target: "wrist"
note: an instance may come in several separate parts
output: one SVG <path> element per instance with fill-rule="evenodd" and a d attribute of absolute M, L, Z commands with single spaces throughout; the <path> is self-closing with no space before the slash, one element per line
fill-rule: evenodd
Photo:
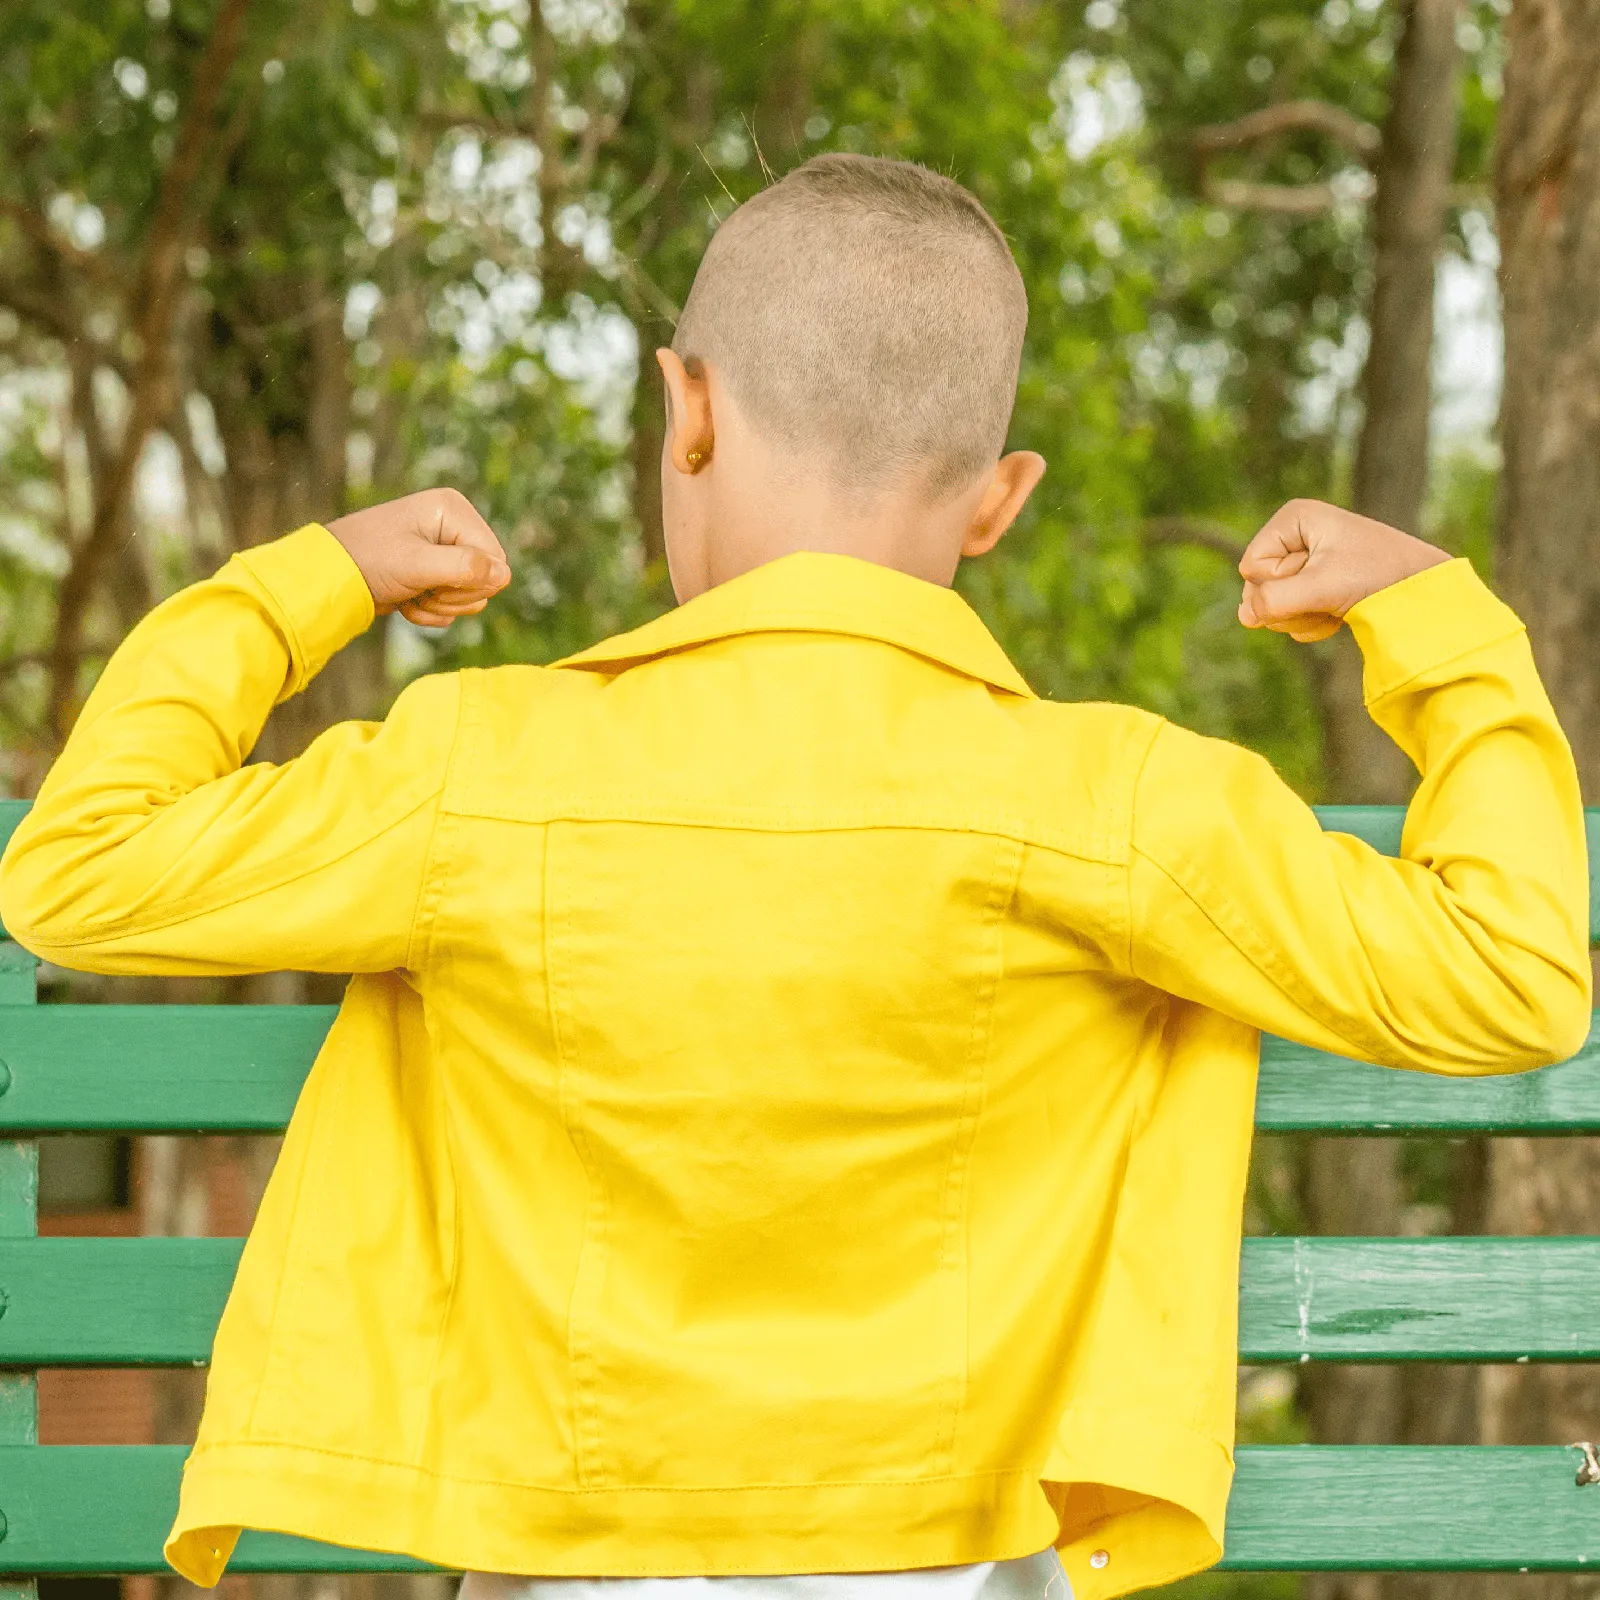
<path fill-rule="evenodd" d="M 1407 536 L 1408 548 L 1406 553 L 1408 558 L 1402 577 L 1410 577 L 1435 566 L 1441 565 L 1453 559 L 1450 553 L 1439 547 L 1411 536 Z M 1399 577 L 1394 581 L 1403 581 Z"/>
<path fill-rule="evenodd" d="M 1374 596 L 1430 569 L 1448 562 L 1452 559 L 1449 553 L 1438 547 L 1409 535 L 1397 534 L 1394 547 L 1384 552 L 1386 559 L 1374 564 L 1376 570 L 1371 581 L 1344 610 L 1346 614 L 1355 606 Z"/>
<path fill-rule="evenodd" d="M 369 551 L 370 540 L 364 540 L 358 514 L 351 516 L 344 516 L 321 525 L 340 547 L 354 565 L 368 591 L 377 612 L 381 609 L 377 589 L 374 584 L 368 562 L 364 557 Z"/>

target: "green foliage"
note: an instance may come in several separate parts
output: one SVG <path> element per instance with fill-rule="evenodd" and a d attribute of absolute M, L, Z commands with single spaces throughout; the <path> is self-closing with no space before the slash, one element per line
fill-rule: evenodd
<path fill-rule="evenodd" d="M 1152 523 L 1200 522 L 1243 539 L 1282 497 L 1333 490 L 1349 435 L 1369 255 L 1351 158 L 1320 133 L 1294 134 L 1216 168 L 1251 182 L 1345 181 L 1348 199 L 1315 217 L 1224 212 L 1201 194 L 1192 131 L 1288 96 L 1321 96 L 1363 118 L 1382 118 L 1394 36 L 1388 7 L 1097 0 L 1080 13 L 982 0 L 956 7 L 883 0 L 639 0 L 625 9 L 509 0 L 277 0 L 252 9 L 246 47 L 223 95 L 226 125 L 240 130 L 187 259 L 195 313 L 185 367 L 214 418 L 226 463 L 208 486 L 188 460 L 190 553 L 155 571 L 155 593 L 206 570 L 233 541 L 425 482 L 456 482 L 505 530 L 519 576 L 483 619 L 396 652 L 399 668 L 552 657 L 669 604 L 656 534 L 638 522 L 656 397 L 647 352 L 665 338 L 717 220 L 777 172 L 822 149 L 861 149 L 924 161 L 973 187 L 1012 239 L 1033 312 L 1011 442 L 1043 452 L 1051 470 L 1016 531 L 960 584 L 1043 694 L 1124 698 L 1265 751 L 1305 793 L 1318 788 L 1317 728 L 1304 663 L 1285 642 L 1236 628 L 1230 563 L 1213 549 L 1150 539 Z M 89 12 L 28 1 L 0 20 L 0 124 L 15 135 L 3 191 L 124 280 L 135 273 L 217 0 L 124 0 Z M 1496 16 L 1479 0 L 1461 176 L 1479 181 L 1495 83 Z M 81 318 L 102 317 L 106 350 L 127 349 L 126 311 L 86 273 Z M 330 426 L 348 432 L 356 470 L 329 478 Z M 263 509 L 243 488 L 248 470 L 290 487 Z M 49 360 L 27 330 L 11 347 L 15 373 Z M 32 519 L 34 544 L 66 543 L 58 513 Z M 207 503 L 225 526 L 210 540 L 199 533 Z"/>
<path fill-rule="evenodd" d="M 475 371 L 453 361 L 419 373 L 407 399 L 414 469 L 406 487 L 470 483 L 474 498 L 505 544 L 513 566 L 513 583 L 482 616 L 454 623 L 446 649 L 452 665 L 486 665 L 515 660 L 550 661 L 645 620 L 657 609 L 642 577 L 638 541 L 626 536 L 630 483 L 617 447 L 597 434 L 592 414 L 543 363 L 510 349 Z"/>

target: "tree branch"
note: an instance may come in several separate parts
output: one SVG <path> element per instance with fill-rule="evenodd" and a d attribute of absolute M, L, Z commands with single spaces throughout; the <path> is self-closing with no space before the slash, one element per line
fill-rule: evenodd
<path fill-rule="evenodd" d="M 675 327 L 681 316 L 681 310 L 645 270 L 636 258 L 619 255 L 618 259 L 623 269 L 625 283 L 631 286 L 639 296 L 642 302 L 658 315 L 664 317 L 669 325 Z"/>
<path fill-rule="evenodd" d="M 1183 517 L 1168 516 L 1151 519 L 1144 524 L 1143 537 L 1147 543 L 1160 546 L 1203 548 L 1221 556 L 1236 565 L 1243 555 L 1247 542 L 1230 529 L 1221 524 Z"/>
<path fill-rule="evenodd" d="M 1202 162 L 1219 153 L 1246 148 L 1293 132 L 1316 131 L 1339 143 L 1369 166 L 1381 146 L 1381 130 L 1337 106 L 1323 101 L 1301 100 L 1270 105 L 1230 122 L 1199 127 L 1192 135 L 1194 148 Z"/>
<path fill-rule="evenodd" d="M 509 117 L 478 111 L 423 108 L 414 119 L 416 126 L 435 134 L 445 134 L 458 130 L 469 130 L 494 139 L 515 138 L 537 143 L 538 131 L 534 123 L 525 117 Z"/>
<path fill-rule="evenodd" d="M 93 252 L 82 249 L 61 236 L 35 209 L 21 202 L 0 198 L 0 215 L 11 219 L 29 240 L 63 264 L 75 268 L 100 281 L 115 281 L 115 271 L 107 260 Z"/>
<path fill-rule="evenodd" d="M 134 368 L 114 346 L 91 338 L 75 319 L 61 298 L 14 280 L 0 279 L 0 306 L 10 310 L 37 332 L 54 339 L 69 349 L 76 347 L 89 352 L 95 365 L 108 367 L 130 384 Z"/>
<path fill-rule="evenodd" d="M 229 530 L 226 499 L 219 491 L 217 483 L 202 461 L 187 407 L 180 404 L 174 408 L 168 427 L 179 454 L 190 538 L 190 549 L 194 554 L 216 554 L 200 536 L 206 514 L 215 519 L 221 551 L 236 549 Z"/>
<path fill-rule="evenodd" d="M 618 115 L 586 107 L 588 119 L 580 135 L 577 154 L 562 165 L 562 182 L 570 189 L 585 189 L 591 180 L 601 147 L 616 135 L 621 125 Z"/>
<path fill-rule="evenodd" d="M 94 400 L 93 382 L 96 363 L 91 352 L 76 344 L 67 350 L 69 382 L 66 410 L 71 424 L 83 438 L 91 484 L 98 482 L 105 472 L 109 454 L 109 443 Z M 67 453 L 63 448 L 62 457 L 64 463 Z"/>
<path fill-rule="evenodd" d="M 75 549 L 58 596 L 56 643 L 52 658 L 48 723 L 57 740 L 64 741 L 74 714 L 79 642 L 87 611 L 127 510 L 131 488 L 144 443 L 171 405 L 172 335 L 183 284 L 183 257 L 192 233 L 196 194 L 208 164 L 216 170 L 216 116 L 222 93 L 242 47 L 250 0 L 223 0 L 197 65 L 188 104 L 159 192 L 142 268 L 131 304 L 138 308 L 139 355 L 131 377 L 129 412 L 118 448 L 97 488 L 89 534 Z"/>
<path fill-rule="evenodd" d="M 650 172 L 638 189 L 610 213 L 609 219 L 614 229 L 637 214 L 654 201 L 670 173 L 672 165 L 668 151 L 664 147 L 658 154 Z"/>
<path fill-rule="evenodd" d="M 1338 198 L 1329 184 L 1283 185 L 1259 183 L 1240 180 L 1207 180 L 1202 186 L 1203 195 L 1214 204 L 1232 210 L 1264 212 L 1305 217 L 1324 214 L 1334 207 Z"/>
<path fill-rule="evenodd" d="M 66 345 L 77 343 L 83 335 L 62 301 L 13 280 L 0 279 L 0 305 L 12 311 L 22 320 L 34 324 L 41 330 Z"/>
<path fill-rule="evenodd" d="M 1328 213 L 1342 199 L 1356 198 L 1356 193 L 1342 194 L 1336 184 L 1325 182 L 1291 185 L 1212 177 L 1209 167 L 1213 158 L 1225 152 L 1251 149 L 1295 132 L 1318 132 L 1345 147 L 1370 171 L 1383 141 L 1380 129 L 1323 100 L 1299 100 L 1268 106 L 1231 122 L 1200 127 L 1193 132 L 1192 143 L 1196 159 L 1198 188 L 1208 201 L 1229 209 L 1305 217 Z"/>

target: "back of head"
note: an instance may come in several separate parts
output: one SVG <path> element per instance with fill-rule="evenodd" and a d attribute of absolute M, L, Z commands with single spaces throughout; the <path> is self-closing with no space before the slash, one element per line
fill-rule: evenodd
<path fill-rule="evenodd" d="M 953 181 L 912 163 L 832 153 L 810 160 L 736 210 L 713 236 L 677 327 L 672 347 L 688 365 L 697 359 L 716 368 L 742 414 L 769 443 L 826 472 L 841 488 L 864 493 L 911 481 L 936 496 L 969 482 L 1002 452 L 1014 400 L 1027 308 L 1023 282 L 1004 239 L 975 197 Z"/>

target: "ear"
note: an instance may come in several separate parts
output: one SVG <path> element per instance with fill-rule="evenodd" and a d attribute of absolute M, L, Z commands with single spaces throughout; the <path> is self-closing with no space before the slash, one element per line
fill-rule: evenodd
<path fill-rule="evenodd" d="M 962 555 L 968 557 L 981 556 L 994 548 L 1013 522 L 1046 470 L 1046 462 L 1042 456 L 1033 451 L 1016 451 L 1003 456 L 995 467 L 993 476 L 965 533 L 961 548 Z"/>
<path fill-rule="evenodd" d="M 702 371 L 691 372 L 674 350 L 664 347 L 654 352 L 663 377 L 667 401 L 667 441 L 673 466 L 681 473 L 692 476 L 710 459 L 714 444 L 714 433 L 708 380 Z M 691 454 L 697 455 L 699 460 L 691 462 Z"/>

